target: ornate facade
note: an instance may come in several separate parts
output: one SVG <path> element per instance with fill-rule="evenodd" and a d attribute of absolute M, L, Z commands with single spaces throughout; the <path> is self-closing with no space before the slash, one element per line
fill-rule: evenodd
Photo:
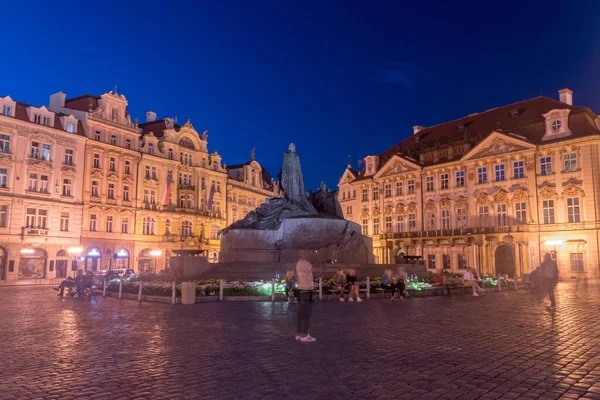
<path fill-rule="evenodd" d="M 359 172 L 347 167 L 339 184 L 341 205 L 346 217 L 360 224 L 365 234 L 373 238 L 375 255 L 378 263 L 394 263 L 404 256 L 422 257 L 430 270 L 460 270 L 472 265 L 487 274 L 521 275 L 538 266 L 542 255 L 548 251 L 556 258 L 562 277 L 599 277 L 599 172 L 600 118 L 587 108 L 572 105 L 572 92 L 566 89 L 560 92 L 560 101 L 540 97 L 487 111 L 429 128 L 416 126 L 412 136 L 380 154 L 364 158 L 365 168 Z"/>
<path fill-rule="evenodd" d="M 238 170 L 226 168 L 217 152 L 208 153 L 208 133 L 198 133 L 190 122 L 179 126 L 173 118 L 156 119 L 156 113 L 147 112 L 144 124 L 130 118 L 126 98 L 115 90 L 99 96 L 86 95 L 70 99 L 62 92 L 51 95 L 49 106 L 36 107 L 14 101 L 8 96 L 0 99 L 0 283 L 19 284 L 38 283 L 68 276 L 80 267 L 94 271 L 129 267 L 137 271 L 157 271 L 166 267 L 174 250 L 198 250 L 212 261 L 217 261 L 220 246 L 219 231 L 235 218 L 242 218 L 266 197 L 270 186 L 262 183 L 267 173 L 253 160 L 249 177 L 255 171 L 261 182 L 253 187 L 252 182 L 238 181 Z M 244 207 L 229 207 L 228 198 L 244 202 Z M 227 210 L 236 210 L 230 216 Z"/>

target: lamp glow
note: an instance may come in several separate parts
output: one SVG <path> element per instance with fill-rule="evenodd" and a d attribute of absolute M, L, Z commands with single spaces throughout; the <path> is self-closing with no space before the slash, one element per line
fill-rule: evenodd
<path fill-rule="evenodd" d="M 22 254 L 32 254 L 34 253 L 34 249 L 28 248 L 23 248 L 25 249 L 21 249 L 20 252 Z"/>
<path fill-rule="evenodd" d="M 150 255 L 154 257 L 156 257 L 162 255 L 162 251 L 160 250 L 152 250 L 151 252 L 150 250 Z"/>
<path fill-rule="evenodd" d="M 546 240 L 545 243 L 546 246 L 559 246 L 563 244 L 564 243 L 562 240 L 556 239 L 554 240 Z"/>
<path fill-rule="evenodd" d="M 72 253 L 76 254 L 84 252 L 82 247 L 69 247 L 68 249 L 68 253 Z"/>

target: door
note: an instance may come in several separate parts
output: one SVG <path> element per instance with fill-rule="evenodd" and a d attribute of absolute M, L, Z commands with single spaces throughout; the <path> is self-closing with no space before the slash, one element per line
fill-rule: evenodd
<path fill-rule="evenodd" d="M 66 260 L 56 260 L 56 278 L 66 278 L 67 274 L 67 265 L 68 261 Z"/>
<path fill-rule="evenodd" d="M 510 277 L 514 277 L 516 271 L 515 267 L 514 250 L 510 247 L 506 245 L 500 245 L 496 250 L 495 255 L 495 259 L 496 275 L 507 275 Z"/>

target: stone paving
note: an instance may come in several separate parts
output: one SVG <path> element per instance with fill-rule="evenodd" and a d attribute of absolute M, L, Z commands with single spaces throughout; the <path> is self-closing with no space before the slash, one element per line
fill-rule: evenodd
<path fill-rule="evenodd" d="M 315 304 L 311 331 L 318 340 L 310 345 L 294 341 L 296 306 L 283 303 L 219 302 L 185 306 L 112 299 L 58 299 L 55 292 L 47 288 L 0 288 L 0 399 L 320 399 L 410 399 L 583 398 L 600 399 L 600 282 L 580 282 L 559 284 L 558 309 L 554 312 L 547 311 L 544 304 L 527 292 L 492 293 L 476 298 L 469 296 L 438 297 L 396 301 L 370 300 L 360 304 L 328 302 Z"/>

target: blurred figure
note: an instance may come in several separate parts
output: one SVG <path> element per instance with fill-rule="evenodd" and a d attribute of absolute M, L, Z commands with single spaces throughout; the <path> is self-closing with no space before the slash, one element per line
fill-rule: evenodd
<path fill-rule="evenodd" d="M 296 286 L 297 278 L 294 271 L 290 269 L 290 270 L 287 271 L 286 276 L 285 294 L 289 303 L 295 303 L 294 290 Z"/>
<path fill-rule="evenodd" d="M 344 290 L 346 289 L 347 285 L 346 279 L 346 275 L 342 269 L 338 269 L 333 279 L 334 284 L 336 288 L 340 291 L 339 298 L 339 302 L 344 302 Z"/>
<path fill-rule="evenodd" d="M 478 284 L 477 280 L 475 277 L 474 268 L 470 267 L 464 272 L 463 279 L 466 286 L 471 286 L 473 290 L 473 296 L 479 296 L 479 293 L 483 291 Z"/>
<path fill-rule="evenodd" d="M 404 300 L 406 291 L 406 283 L 408 279 L 405 268 L 401 267 L 399 267 L 397 271 L 396 282 L 396 288 L 398 293 L 398 297 L 403 300 Z"/>
<path fill-rule="evenodd" d="M 66 288 L 75 287 L 78 285 L 80 285 L 83 277 L 83 270 L 79 269 L 76 274 L 75 278 L 69 277 L 61 282 L 58 287 L 52 289 L 58 291 L 59 291 L 58 296 L 61 297 L 63 296 L 65 287 Z M 79 294 L 79 289 L 78 292 Z"/>
<path fill-rule="evenodd" d="M 557 284 L 559 280 L 559 275 L 558 268 L 556 263 L 549 252 L 544 255 L 544 260 L 540 267 L 541 276 L 542 290 L 548 293 L 550 304 L 549 309 L 555 309 L 556 307 L 555 296 L 554 291 Z"/>
<path fill-rule="evenodd" d="M 317 340 L 309 334 L 308 331 L 312 309 L 312 298 L 314 287 L 314 280 L 312 270 L 312 265 L 308 260 L 308 251 L 303 250 L 299 252 L 300 258 L 296 265 L 297 285 L 298 283 L 297 294 L 298 307 L 297 322 L 297 332 L 295 339 L 302 342 L 313 342 Z"/>
<path fill-rule="evenodd" d="M 349 296 L 348 301 L 353 303 L 354 299 L 352 297 L 353 293 L 354 294 L 358 303 L 364 301 L 360 298 L 358 278 L 357 278 L 355 269 L 351 268 L 347 272 L 346 280 L 348 289 Z"/>
<path fill-rule="evenodd" d="M 390 269 L 386 269 L 382 275 L 381 278 L 381 288 L 385 290 L 391 290 L 392 296 L 392 298 L 395 298 L 396 289 L 396 285 L 393 281 L 392 270 Z"/>

